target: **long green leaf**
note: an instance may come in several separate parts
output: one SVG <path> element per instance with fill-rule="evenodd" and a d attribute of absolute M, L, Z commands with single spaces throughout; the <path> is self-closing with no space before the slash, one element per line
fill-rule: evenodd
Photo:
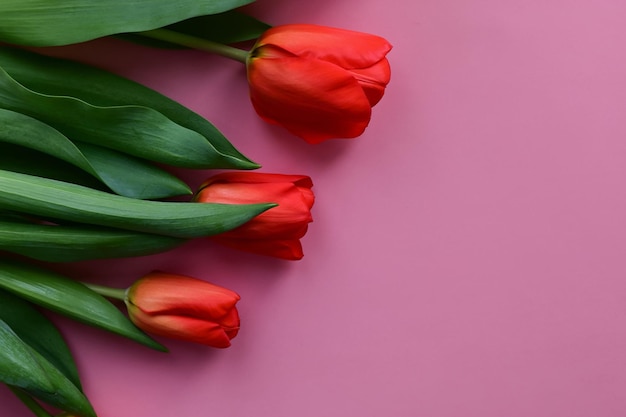
<path fill-rule="evenodd" d="M 164 351 L 165 348 L 134 326 L 126 316 L 108 300 L 88 288 L 82 283 L 53 272 L 27 264 L 6 260 L 0 260 L 0 287 L 31 302 L 89 325 L 101 328 L 131 339 L 154 349 Z"/>
<path fill-rule="evenodd" d="M 109 228 L 82 226 L 49 225 L 0 220 L 0 250 L 22 255 L 34 259 L 51 262 L 72 262 L 97 259 L 104 259 L 141 256 L 163 252 L 181 245 L 186 240 L 172 237 Z"/>
<path fill-rule="evenodd" d="M 148 162 L 114 150 L 91 144 L 78 141 L 74 144 L 89 162 L 99 178 L 113 191 L 122 196 L 141 199 L 159 199 L 192 194 L 188 185 L 174 175 L 167 172 Z"/>
<path fill-rule="evenodd" d="M 102 182 L 86 172 L 66 162 L 59 159 L 32 149 L 7 143 L 0 142 L 0 170 L 5 170 L 42 177 L 54 179 L 61 181 L 82 185 L 87 187 L 104 191 L 109 190 Z"/>
<path fill-rule="evenodd" d="M 97 146 L 78 142 L 74 143 L 57 130 L 38 120 L 24 114 L 0 108 L 0 141 L 23 146 L 51 155 L 76 166 L 82 169 L 100 180 L 116 193 L 129 197 L 144 199 L 156 199 L 182 195 L 191 193 L 189 187 L 183 182 L 174 176 L 145 161 L 121 153 Z"/>
<path fill-rule="evenodd" d="M 86 417 L 97 417 L 85 395 L 55 367 L 51 364 L 41 355 L 22 340 L 4 321 L 0 319 L 0 381 L 10 385 L 22 388 L 34 396 L 53 406 L 79 414 Z"/>
<path fill-rule="evenodd" d="M 133 32 L 154 29 L 196 16 L 220 13 L 250 3 L 250 0 L 134 0 L 3 0 L 0 4 L 0 40 L 11 43 L 35 46 L 54 46 L 81 42 L 96 38 L 124 32 Z"/>
<path fill-rule="evenodd" d="M 243 224 L 276 204 L 227 204 L 184 202 L 167 202 L 138 200 L 110 194 L 73 184 L 6 171 L 0 171 L 0 209 L 77 222 L 118 228 L 175 237 L 188 238 L 207 236 L 222 233 Z"/>
<path fill-rule="evenodd" d="M 70 96 L 97 107 L 139 106 L 148 108 L 158 112 L 170 119 L 171 121 L 200 135 L 208 142 L 208 146 L 196 145 L 203 148 L 202 154 L 203 162 L 199 168 L 227 168 L 252 169 L 260 167 L 244 156 L 208 121 L 196 113 L 155 91 L 132 81 L 93 67 L 66 60 L 41 56 L 31 52 L 4 47 L 0 47 L 0 65 L 13 79 L 26 88 L 43 95 L 54 96 Z M 164 143 L 167 149 L 180 146 L 176 143 Z"/>
<path fill-rule="evenodd" d="M 213 149 L 203 136 L 196 132 L 179 125 L 150 107 L 131 105 L 99 107 L 69 96 L 55 96 L 40 94 L 26 88 L 11 78 L 7 72 L 0 69 L 0 107 L 33 117 L 61 131 L 69 137 L 97 145 L 113 149 L 153 161 L 171 165 L 192 168 L 203 168 L 212 157 Z"/>
<path fill-rule="evenodd" d="M 22 341 L 34 349 L 66 376 L 77 388 L 81 389 L 81 384 L 75 362 L 68 347 L 60 333 L 52 322 L 42 314 L 30 303 L 4 290 L 0 290 L 0 319 L 7 323 Z"/>

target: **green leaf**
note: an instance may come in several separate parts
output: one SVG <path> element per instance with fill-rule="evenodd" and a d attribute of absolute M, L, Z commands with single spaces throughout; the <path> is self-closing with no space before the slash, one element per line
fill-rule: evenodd
<path fill-rule="evenodd" d="M 104 191 L 109 189 L 103 183 L 84 171 L 70 164 L 52 156 L 27 148 L 7 143 L 0 142 L 0 169 L 53 179 L 66 182 L 77 184 Z"/>
<path fill-rule="evenodd" d="M 84 394 L 55 367 L 42 356 L 23 341 L 4 321 L 0 319 L 0 381 L 10 385 L 22 388 L 32 395 L 53 406 L 85 416 L 96 417 L 95 413 Z"/>
<path fill-rule="evenodd" d="M 214 150 L 202 135 L 179 125 L 152 108 L 142 106 L 130 105 L 101 107 L 91 105 L 81 100 L 67 96 L 55 96 L 40 94 L 26 88 L 11 78 L 7 72 L 0 69 L 0 107 L 31 116 L 61 131 L 71 138 L 113 149 L 153 161 L 176 166 L 191 168 L 205 168 Z"/>
<path fill-rule="evenodd" d="M 39 224 L 0 220 L 0 250 L 22 255 L 34 259 L 51 262 L 72 262 L 97 259 L 104 259 L 141 256 L 163 252 L 181 245 L 185 240 L 177 238 L 109 228 L 71 225 L 57 225 Z"/>
<path fill-rule="evenodd" d="M 174 176 L 146 162 L 112 150 L 88 144 L 74 143 L 57 130 L 27 115 L 0 108 L 0 141 L 23 146 L 51 155 L 82 169 L 100 180 L 116 193 L 129 197 L 144 199 L 156 199 L 182 195 L 191 193 L 189 187 L 183 182 Z"/>
<path fill-rule="evenodd" d="M 193 18 L 167 26 L 164 28 L 173 31 L 220 43 L 227 44 L 242 42 L 256 39 L 272 26 L 260 21 L 251 16 L 245 14 L 235 10 L 225 12 L 217 14 L 197 17 Z M 179 45 L 167 42 L 148 39 L 140 35 L 130 33 L 116 36 L 119 38 L 154 47 L 178 49 L 183 48 Z"/>
<path fill-rule="evenodd" d="M 71 353 L 63 338 L 53 323 L 36 309 L 32 304 L 6 291 L 0 290 L 0 317 L 16 334 L 19 338 L 35 350 L 65 375 L 77 388 L 81 389 L 81 384 L 76 366 Z"/>
<path fill-rule="evenodd" d="M 101 328 L 131 339 L 157 350 L 165 351 L 165 348 L 140 330 L 110 302 L 81 283 L 56 273 L 30 265 L 6 260 L 0 260 L 0 287 L 31 302 L 89 325 Z M 8 381 L 4 381 L 13 385 L 18 385 Z"/>
<path fill-rule="evenodd" d="M 178 178 L 148 162 L 123 153 L 92 144 L 77 141 L 74 145 L 78 148 L 102 181 L 109 186 L 111 190 L 122 196 L 141 199 L 158 199 L 193 194 L 188 185 Z"/>
<path fill-rule="evenodd" d="M 253 2 L 249 0 L 176 0 L 101 0 L 97 1 L 85 0 L 3 0 L 0 4 L 0 40 L 10 43 L 35 46 L 54 46 L 81 42 L 118 33 L 151 30 L 193 17 L 223 12 Z"/>
<path fill-rule="evenodd" d="M 222 233 L 241 225 L 276 204 L 229 204 L 182 202 L 169 202 L 138 200 L 111 194 L 73 184 L 7 171 L 0 171 L 0 209 L 25 213 L 46 218 L 51 218 L 111 227 L 183 238 L 190 238 L 206 236 Z"/>
<path fill-rule="evenodd" d="M 195 164 L 200 168 L 225 168 L 252 169 L 260 167 L 244 156 L 208 121 L 196 113 L 155 91 L 132 81 L 105 71 L 71 61 L 47 57 L 21 50 L 0 47 L 0 65 L 15 81 L 33 93 L 45 96 L 69 96 L 96 107 L 118 107 L 122 106 L 145 107 L 163 115 L 174 123 L 198 134 L 206 141 L 206 145 L 195 143 L 195 147 L 201 150 L 201 164 Z M 174 155 L 179 152 L 176 148 L 184 145 L 171 139 L 163 144 L 168 149 L 173 148 Z M 99 145 L 104 146 L 111 137 L 105 137 Z M 57 115 L 63 120 L 65 114 L 57 111 Z M 198 155 L 185 155 L 193 159 L 198 159 Z M 9 84 L 9 90 L 17 88 Z M 158 160 L 145 156 L 141 156 L 151 160 Z M 154 135 L 162 133 L 154 130 Z M 140 114 L 143 110 L 134 110 Z M 147 131 L 144 135 L 149 135 L 151 131 Z M 159 149 L 151 149 L 155 153 Z M 79 140 L 86 141 L 82 136 Z M 0 107 L 5 107 L 0 101 Z"/>

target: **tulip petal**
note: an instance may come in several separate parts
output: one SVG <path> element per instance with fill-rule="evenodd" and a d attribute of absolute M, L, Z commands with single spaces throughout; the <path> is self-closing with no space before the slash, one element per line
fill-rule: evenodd
<path fill-rule="evenodd" d="M 245 189 L 244 196 L 234 196 L 238 200 L 249 196 L 263 184 L 289 184 L 287 190 L 292 191 L 291 184 L 296 187 L 298 191 L 301 195 L 303 204 L 310 209 L 314 203 L 315 197 L 312 190 L 313 184 L 312 180 L 309 176 L 303 175 L 295 175 L 266 173 L 239 171 L 231 171 L 214 175 L 211 177 L 200 186 L 196 197 L 196 201 L 207 202 L 214 202 L 213 198 L 217 198 L 218 194 L 204 188 L 217 185 L 224 184 L 229 186 L 233 186 L 237 184 L 254 185 Z M 265 194 L 272 190 L 266 189 L 257 197 L 249 199 L 250 202 L 262 202 L 270 199 L 282 204 L 284 195 Z M 231 202 L 231 200 L 220 201 L 223 202 Z M 202 194 L 203 190 L 206 194 Z"/>
<path fill-rule="evenodd" d="M 274 27 L 268 30 L 259 41 L 258 46 L 269 45 L 275 45 L 293 54 L 304 58 L 317 59 L 332 62 L 344 68 L 367 68 L 383 59 L 392 47 L 388 41 L 381 37 L 375 35 L 343 29 L 307 24 L 288 24 Z"/>
<path fill-rule="evenodd" d="M 248 204 L 254 201 L 262 201 L 269 202 L 270 199 L 275 202 L 287 195 L 296 188 L 290 183 L 259 183 L 255 184 L 237 183 L 213 183 L 210 187 L 206 187 L 199 192 L 195 201 L 229 204 Z"/>
<path fill-rule="evenodd" d="M 304 205 L 310 209 L 311 209 L 314 204 L 315 198 L 313 191 L 311 190 L 311 186 L 306 186 L 298 185 L 302 183 L 303 182 L 299 182 L 297 183 L 296 184 L 301 194 L 302 200 Z"/>
<path fill-rule="evenodd" d="M 354 77 L 358 80 L 366 95 L 372 107 L 378 103 L 382 99 L 386 87 L 390 80 L 390 67 L 389 63 L 385 58 L 370 67 L 362 69 L 354 69 L 350 70 Z"/>
<path fill-rule="evenodd" d="M 279 203 L 268 216 L 258 216 L 240 227 L 214 237 L 213 241 L 227 246 L 246 251 L 291 260 L 301 259 L 303 255 L 299 239 L 306 234 L 309 223 L 313 220 L 310 211 L 315 199 L 312 189 L 313 183 L 309 176 L 242 172 L 225 172 L 209 178 L 201 187 L 195 198 L 197 202 L 230 203 L 236 202 L 273 201 Z"/>
<path fill-rule="evenodd" d="M 235 307 L 240 298 L 238 294 L 230 290 L 199 279 L 178 275 L 163 273 L 157 271 L 147 275 L 133 284 L 128 293 L 128 302 L 147 314 L 181 315 L 210 320 L 216 320 L 227 316 Z"/>
<path fill-rule="evenodd" d="M 191 317 L 171 315 L 160 315 L 154 316 L 146 314 L 140 311 L 132 311 L 131 318 L 136 325 L 142 329 L 155 335 L 163 336 L 174 339 L 198 343 L 218 348 L 225 348 L 230 346 L 230 339 L 236 336 L 239 326 L 224 329 L 220 324 Z"/>
<path fill-rule="evenodd" d="M 368 99 L 358 81 L 348 71 L 328 62 L 287 57 L 267 59 L 259 58 L 252 60 L 248 67 L 248 74 L 252 104 L 259 115 L 269 123 L 281 125 L 294 134 L 311 143 L 318 143 L 330 138 L 353 138 L 362 134 L 369 122 L 371 115 L 371 108 Z"/>
<path fill-rule="evenodd" d="M 198 193 L 197 202 L 232 203 L 244 204 L 255 201 L 261 201 L 270 198 L 279 204 L 241 226 L 221 234 L 221 236 L 238 236 L 245 230 L 246 237 L 254 239 L 265 237 L 269 235 L 280 238 L 285 237 L 302 237 L 306 229 L 302 230 L 302 234 L 298 233 L 302 225 L 313 221 L 310 210 L 311 197 L 308 193 L 304 195 L 296 185 L 286 183 L 280 184 L 276 183 L 262 184 L 243 184 L 235 183 L 231 184 L 215 184 L 205 188 Z"/>
<path fill-rule="evenodd" d="M 306 233 L 306 227 L 313 219 L 310 211 L 313 199 L 311 190 L 304 189 L 309 193 L 303 194 L 301 189 L 290 183 L 243 184 L 239 183 L 213 183 L 212 185 L 201 190 L 197 196 L 197 201 L 201 202 L 226 203 L 236 203 L 243 204 L 270 199 L 278 203 L 278 205 L 241 226 L 219 235 L 223 236 L 256 239 L 266 238 L 270 236 L 277 239 L 300 238 Z"/>

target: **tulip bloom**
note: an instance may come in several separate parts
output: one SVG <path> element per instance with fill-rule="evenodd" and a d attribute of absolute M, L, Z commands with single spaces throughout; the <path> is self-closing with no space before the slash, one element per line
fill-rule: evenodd
<path fill-rule="evenodd" d="M 259 115 L 269 123 L 280 125 L 310 143 L 318 143 L 331 138 L 353 138 L 361 135 L 369 123 L 372 107 L 380 100 L 390 79 L 390 67 L 386 56 L 392 46 L 383 38 L 369 34 L 308 24 L 292 24 L 271 28 L 260 37 L 247 59 L 247 68 L 252 104 Z"/>
<path fill-rule="evenodd" d="M 152 272 L 134 283 L 127 291 L 125 300 L 131 321 L 138 327 L 147 332 L 166 337 L 198 343 L 218 348 L 230 347 L 230 340 L 238 334 L 240 321 L 235 305 L 241 297 L 232 291 L 196 278 L 157 272 Z"/>
<path fill-rule="evenodd" d="M 211 239 L 221 244 L 254 253 L 292 260 L 302 259 L 303 255 L 300 239 L 305 235 L 312 218 L 310 211 L 314 202 L 314 195 L 311 189 L 313 185 L 310 177 L 299 175 L 290 175 L 247 172 L 226 172 L 212 177 L 201 186 L 195 198 L 197 202 L 241 204 L 269 202 L 278 203 L 278 206 L 272 208 L 239 227 L 227 232 L 211 237 Z"/>

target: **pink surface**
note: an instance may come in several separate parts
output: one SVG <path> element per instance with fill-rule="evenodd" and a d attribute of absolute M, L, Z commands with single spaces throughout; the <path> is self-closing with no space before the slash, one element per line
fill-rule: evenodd
<path fill-rule="evenodd" d="M 364 136 L 352 141 L 335 141 L 313 146 L 259 120 L 249 103 L 242 65 L 194 52 L 161 52 L 109 41 L 62 49 L 63 54 L 86 59 L 156 88 L 211 119 L 245 154 L 263 164 L 263 172 L 302 173 L 313 177 L 317 199 L 313 222 L 304 241 L 305 257 L 301 262 L 278 261 L 197 242 L 163 255 L 131 260 L 77 265 L 65 268 L 77 277 L 124 286 L 153 268 L 195 276 L 229 287 L 241 294 L 242 331 L 227 351 L 162 340 L 171 348 L 170 354 L 160 354 L 100 331 L 57 319 L 76 354 L 87 392 L 102 417 L 228 416 L 233 417 L 590 417 L 623 417 L 626 413 L 626 121 L 625 3 L 620 0 L 531 0 L 522 2 L 495 0 L 342 0 L 324 1 L 260 0 L 250 10 L 272 24 L 308 22 L 378 33 L 392 42 L 392 81 Z M 27 417 L 29 413 L 4 387 L 0 391 L 0 416 Z M 192 186 L 200 183 L 205 175 L 186 175 Z"/>

